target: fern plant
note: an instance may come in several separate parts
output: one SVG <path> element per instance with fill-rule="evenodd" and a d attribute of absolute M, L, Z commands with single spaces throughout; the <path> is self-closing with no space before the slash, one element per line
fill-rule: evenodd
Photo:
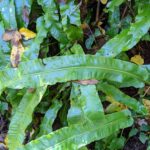
<path fill-rule="evenodd" d="M 108 41 L 95 55 L 89 55 L 85 54 L 81 46 L 76 42 L 83 39 L 83 32 L 81 28 L 80 13 L 80 4 L 73 0 L 66 1 L 44 0 L 46 1 L 39 0 L 35 1 L 29 0 L 20 1 L 16 0 L 2 0 L 0 3 L 0 67 L 0 94 L 6 93 L 7 97 L 6 100 L 11 104 L 12 110 L 7 138 L 7 145 L 10 150 L 55 150 L 59 149 L 70 150 L 76 150 L 83 147 L 92 142 L 109 136 L 121 129 L 129 127 L 133 124 L 132 112 L 143 115 L 147 115 L 147 111 L 143 104 L 137 100 L 123 93 L 119 88 L 128 87 L 142 88 L 146 84 L 150 84 L 149 71 L 145 66 L 141 66 L 122 60 L 117 56 L 121 53 L 129 50 L 138 43 L 141 38 L 148 32 L 150 25 L 149 12 L 150 2 L 145 0 L 141 2 L 137 1 L 135 3 L 138 12 L 135 18 L 135 22 Z M 26 41 L 23 37 L 21 42 L 25 49 L 21 57 L 21 61 L 17 67 L 11 67 L 10 53 L 12 52 L 13 42 L 4 41 L 4 36 L 7 30 L 11 30 L 19 31 L 20 28 L 27 28 L 29 24 L 29 17 L 36 7 L 40 7 L 43 12 L 36 21 L 36 37 Z M 32 116 L 36 110 L 37 106 L 42 107 L 44 101 L 48 94 L 48 108 L 44 112 L 44 116 L 41 122 L 38 133 L 35 132 L 33 137 L 30 138 L 27 144 L 24 143 L 26 135 L 26 131 L 30 126 L 32 122 Z M 104 110 L 102 100 L 103 94 L 112 98 L 116 101 L 124 106 L 123 110 L 107 114 Z M 49 49 L 48 45 L 45 46 L 41 45 L 52 37 L 58 42 L 60 51 L 59 56 L 47 57 Z M 108 13 L 111 14 L 115 8 L 120 6 L 124 1 L 122 0 L 118 1 L 112 0 L 107 5 Z M 53 125 L 57 117 L 60 119 L 62 124 L 60 128 L 53 132 Z M 54 89 L 54 96 L 49 95 L 51 85 L 59 84 L 59 88 Z M 42 52 L 46 54 L 45 56 L 40 58 Z M 70 102 L 70 108 L 68 105 Z"/>

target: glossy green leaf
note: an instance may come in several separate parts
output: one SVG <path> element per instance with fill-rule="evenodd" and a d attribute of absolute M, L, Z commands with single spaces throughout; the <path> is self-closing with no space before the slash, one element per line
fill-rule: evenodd
<path fill-rule="evenodd" d="M 110 85 L 106 83 L 100 82 L 97 87 L 99 91 L 100 90 L 102 91 L 108 96 L 110 96 L 115 100 L 123 104 L 132 109 L 138 113 L 143 114 L 143 115 L 147 114 L 146 108 L 143 106 L 145 105 L 143 105 L 135 99 L 125 94 L 118 89 L 114 86 Z"/>
<path fill-rule="evenodd" d="M 82 38 L 83 33 L 81 28 L 80 13 L 80 8 L 79 10 L 80 4 L 76 5 L 74 0 L 69 0 L 64 3 L 60 3 L 59 6 L 60 6 L 60 10 L 61 20 L 64 32 L 66 33 L 67 37 L 70 41 L 70 42 L 74 41 L 73 42 Z"/>
<path fill-rule="evenodd" d="M 16 111 L 11 120 L 11 122 L 9 126 L 8 137 L 8 146 L 10 150 L 16 150 L 17 147 L 21 146 L 25 138 L 25 130 L 27 126 L 31 123 L 32 119 L 32 115 L 35 108 L 39 103 L 41 101 L 42 97 L 45 92 L 46 88 L 46 87 L 47 86 L 36 89 L 36 91 L 32 93 L 28 91 L 24 96 L 21 101 Z"/>
<path fill-rule="evenodd" d="M 64 82 L 74 80 L 96 79 L 98 80 L 105 79 L 109 81 L 114 81 L 119 83 L 126 82 L 126 86 L 129 86 L 142 87 L 148 78 L 148 74 L 147 70 L 142 67 L 139 66 L 131 63 L 119 60 L 115 60 L 115 59 L 89 55 L 85 56 L 86 55 L 72 55 L 70 56 L 63 56 L 48 58 L 42 60 L 38 59 L 31 61 L 23 62 L 19 64 L 18 68 L 11 68 L 0 71 L 0 89 L 3 89 L 7 87 L 15 89 L 19 89 L 25 87 L 39 87 L 45 85 L 52 85 L 58 82 Z"/>
<path fill-rule="evenodd" d="M 117 33 L 118 35 L 118 33 L 120 29 L 120 23 L 121 25 L 120 18 L 120 10 L 118 6 L 116 9 L 115 7 L 115 10 L 111 12 L 110 10 L 109 14 L 108 23 L 109 23 L 109 27 L 107 31 L 107 34 L 112 37 L 114 37 Z"/>
<path fill-rule="evenodd" d="M 29 46 L 25 48 L 25 52 L 23 57 L 25 57 L 23 58 L 27 60 L 31 59 L 32 60 L 38 58 L 39 53 L 40 49 L 40 46 L 44 39 L 47 35 L 48 31 L 46 27 L 45 26 L 45 22 L 43 17 L 41 17 L 37 19 L 37 28 L 36 26 L 37 30 L 37 34 L 35 38 L 36 39 L 33 39 L 32 43 L 28 45 Z"/>
<path fill-rule="evenodd" d="M 44 11 L 45 12 L 44 17 L 46 28 L 50 30 L 51 35 L 60 42 L 62 43 L 66 43 L 65 44 L 69 41 L 68 40 L 66 36 L 66 34 L 63 30 L 62 25 L 59 20 L 58 10 L 56 4 L 55 0 L 38 0 L 38 2 L 42 7 Z"/>
<path fill-rule="evenodd" d="M 112 12 L 115 11 L 115 8 L 120 6 L 125 0 L 112 0 L 107 4 L 108 10 Z"/>
<path fill-rule="evenodd" d="M 142 9 L 136 17 L 135 19 L 135 23 L 131 24 L 131 25 L 128 29 L 124 29 L 121 33 L 117 35 L 106 43 L 97 53 L 97 55 L 100 55 L 110 57 L 114 57 L 123 51 L 126 51 L 130 49 L 137 44 L 142 37 L 147 33 L 150 27 L 150 22 L 149 15 L 150 11 L 149 10 L 150 4 L 144 3 L 146 4 L 143 4 L 144 9 Z"/>
<path fill-rule="evenodd" d="M 4 54 L 4 53 L 0 51 L 0 70 L 6 68 L 8 65 L 9 67 L 10 61 L 10 56 L 6 54 Z"/>
<path fill-rule="evenodd" d="M 11 52 L 10 51 L 10 47 L 9 43 L 4 41 L 3 39 L 3 35 L 5 32 L 4 24 L 3 21 L 0 21 L 0 70 L 4 68 L 9 65 L 10 61 L 10 57 L 7 53 Z"/>
<path fill-rule="evenodd" d="M 1 52 L 6 53 L 10 52 L 10 48 L 9 43 L 3 40 L 3 34 L 5 33 L 5 29 L 3 21 L 0 21 L 0 50 Z"/>
<path fill-rule="evenodd" d="M 117 131 L 121 128 L 124 128 L 132 125 L 133 121 L 131 117 L 130 116 L 130 112 L 126 110 L 126 111 L 119 112 L 108 115 L 106 115 L 106 117 L 100 120 L 85 123 L 77 124 L 67 127 L 62 128 L 54 132 L 47 135 L 43 136 L 40 138 L 30 142 L 30 143 L 22 147 L 18 148 L 18 150 L 43 150 L 47 149 L 52 150 L 60 149 L 71 150 L 76 150 L 92 142 L 93 141 L 101 139 Z"/>
<path fill-rule="evenodd" d="M 17 25 L 15 13 L 15 9 L 14 0 L 1 0 L 0 3 L 0 15 L 4 23 L 5 29 L 17 29 Z"/>
<path fill-rule="evenodd" d="M 75 83 L 73 83 L 70 99 L 71 99 L 71 107 L 69 110 L 67 118 L 68 120 L 69 125 L 83 122 L 87 121 L 103 119 L 104 115 L 103 107 L 99 98 L 99 96 L 96 90 L 96 89 L 95 85 L 82 85 Z"/>
<path fill-rule="evenodd" d="M 41 123 L 40 127 L 40 131 L 38 135 L 38 137 L 42 136 L 43 135 L 50 134 L 48 133 L 52 132 L 52 126 L 54 121 L 56 117 L 58 112 L 62 105 L 62 103 L 56 99 L 53 101 L 53 103 L 45 114 L 45 115 Z"/>
<path fill-rule="evenodd" d="M 6 91 L 5 89 L 5 93 L 7 94 L 6 100 L 7 98 L 7 101 L 11 104 L 12 110 L 11 114 L 13 117 L 13 115 L 18 107 L 20 102 L 24 95 L 26 91 L 26 89 L 17 90 L 13 89 L 7 89 Z"/>
<path fill-rule="evenodd" d="M 5 102 L 1 102 L 0 100 L 0 111 L 1 115 L 4 115 L 4 112 L 7 111 L 8 111 L 8 103 Z"/>

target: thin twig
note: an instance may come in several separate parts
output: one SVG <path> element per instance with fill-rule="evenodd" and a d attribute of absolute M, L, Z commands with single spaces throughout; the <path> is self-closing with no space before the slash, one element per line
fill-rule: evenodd
<path fill-rule="evenodd" d="M 96 24 L 99 20 L 99 14 L 100 4 L 100 0 L 98 0 L 97 8 L 96 13 L 96 17 L 95 22 Z"/>

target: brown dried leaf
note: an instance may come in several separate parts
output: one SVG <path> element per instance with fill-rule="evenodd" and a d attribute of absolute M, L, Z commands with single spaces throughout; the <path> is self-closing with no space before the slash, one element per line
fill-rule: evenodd
<path fill-rule="evenodd" d="M 94 85 L 98 83 L 100 81 L 94 79 L 90 80 L 83 80 L 73 81 L 83 85 Z"/>
<path fill-rule="evenodd" d="M 13 67 L 17 67 L 20 61 L 21 61 L 21 57 L 24 51 L 24 48 L 21 43 L 22 42 L 18 42 L 18 44 L 12 46 L 11 54 L 10 58 L 12 66 Z"/>
<path fill-rule="evenodd" d="M 3 36 L 3 40 L 7 41 L 11 41 L 12 45 L 11 55 L 10 58 L 12 66 L 13 67 L 17 67 L 21 59 L 21 57 L 24 51 L 24 48 L 21 42 L 20 41 L 22 38 L 21 34 L 16 30 L 9 30 L 5 32 Z"/>
<path fill-rule="evenodd" d="M 21 35 L 18 31 L 14 30 L 7 30 L 3 35 L 3 40 L 6 41 L 10 41 L 10 40 L 14 43 L 15 43 L 22 39 Z"/>
<path fill-rule="evenodd" d="M 29 88 L 28 91 L 29 93 L 33 93 L 37 90 L 34 88 Z"/>

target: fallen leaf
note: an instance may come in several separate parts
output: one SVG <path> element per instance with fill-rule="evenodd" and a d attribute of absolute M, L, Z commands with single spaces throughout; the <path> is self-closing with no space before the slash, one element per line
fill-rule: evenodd
<path fill-rule="evenodd" d="M 148 124 L 145 119 L 138 118 L 137 121 L 136 121 L 139 126 L 145 125 L 149 125 Z"/>
<path fill-rule="evenodd" d="M 24 51 L 24 47 L 22 46 L 21 42 L 17 42 L 19 43 L 16 45 L 12 45 L 11 55 L 10 58 L 12 66 L 13 67 L 17 67 L 20 61 L 21 61 L 21 57 Z"/>
<path fill-rule="evenodd" d="M 144 59 L 140 56 L 142 55 L 136 55 L 132 57 L 131 57 L 130 61 L 135 63 L 139 65 L 143 65 L 144 63 Z"/>
<path fill-rule="evenodd" d="M 101 3 L 105 5 L 106 4 L 108 0 L 101 0 Z"/>
<path fill-rule="evenodd" d="M 11 41 L 12 47 L 10 59 L 11 61 L 12 67 L 17 67 L 20 61 L 21 61 L 21 57 L 24 51 L 24 48 L 20 40 L 22 39 L 21 34 L 16 30 L 9 30 L 5 32 L 3 36 L 3 40 L 7 41 Z"/>
<path fill-rule="evenodd" d="M 22 39 L 21 34 L 16 30 L 7 30 L 3 35 L 3 40 L 6 41 L 11 41 L 15 43 Z"/>
<path fill-rule="evenodd" d="M 83 85 L 94 85 L 98 83 L 99 81 L 94 79 L 92 80 L 83 80 L 73 81 Z"/>
<path fill-rule="evenodd" d="M 147 110 L 149 115 L 150 115 L 150 100 L 146 99 L 143 99 L 143 103 Z"/>
<path fill-rule="evenodd" d="M 21 28 L 19 31 L 21 35 L 25 37 L 25 40 L 28 40 L 36 37 L 36 33 L 35 33 L 32 31 L 26 28 Z"/>

